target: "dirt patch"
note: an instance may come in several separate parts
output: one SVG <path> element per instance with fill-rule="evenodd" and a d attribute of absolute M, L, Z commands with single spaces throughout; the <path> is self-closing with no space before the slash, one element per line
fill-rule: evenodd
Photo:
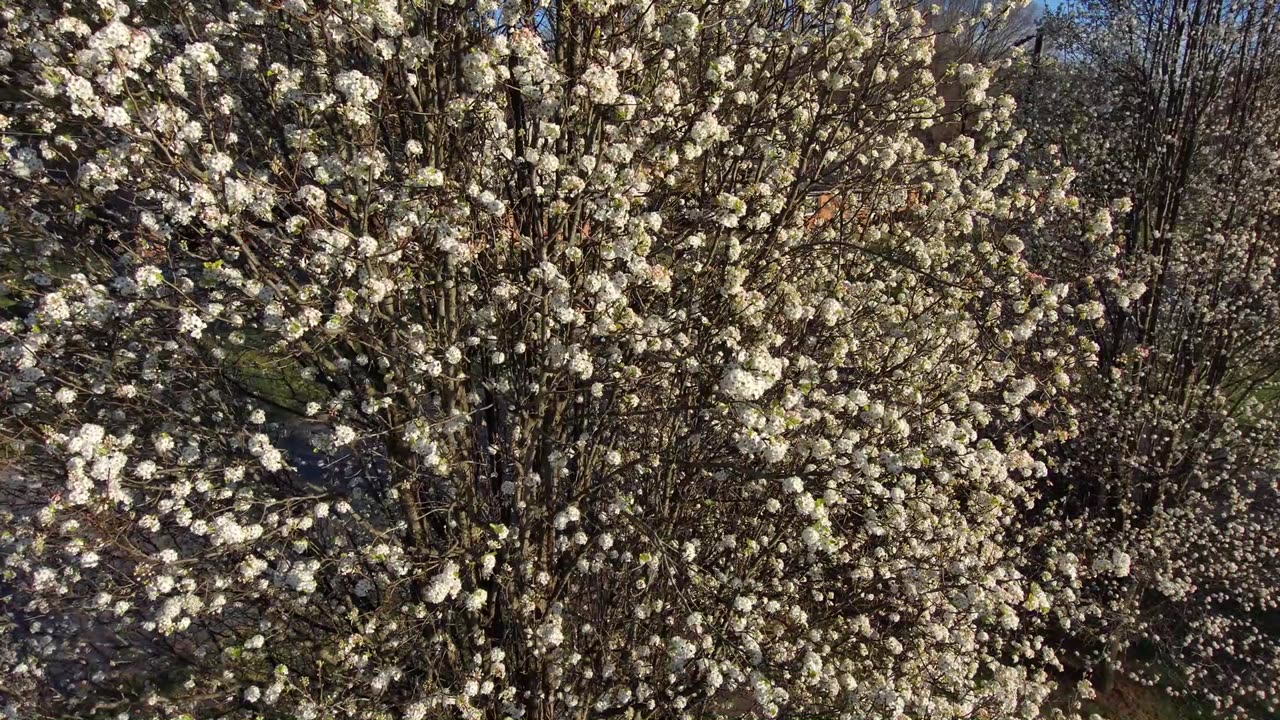
<path fill-rule="evenodd" d="M 1096 713 L 1107 720 L 1200 720 L 1210 718 L 1209 714 L 1195 704 L 1170 697 L 1163 689 L 1145 686 L 1127 679 L 1119 679 L 1111 692 L 1100 696 L 1085 706 L 1085 714 Z"/>

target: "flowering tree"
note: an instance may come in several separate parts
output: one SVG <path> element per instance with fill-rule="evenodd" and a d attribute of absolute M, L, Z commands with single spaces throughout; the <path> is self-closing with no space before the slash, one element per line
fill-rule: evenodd
<path fill-rule="evenodd" d="M 1064 162 L 1074 165 L 1073 191 L 1097 205 L 1120 199 L 1096 224 L 1116 232 L 1096 241 L 1088 233 L 1049 240 L 1049 232 L 1032 236 L 1034 263 L 1092 298 L 1101 371 L 1077 388 L 1080 439 L 1059 448 L 1048 554 L 1104 569 L 1099 578 L 1073 585 L 1082 602 L 1061 604 L 1064 622 L 1081 642 L 1086 663 L 1101 667 L 1103 688 L 1132 645 L 1150 662 L 1136 677 L 1206 698 L 1224 713 L 1270 717 L 1280 708 L 1280 654 L 1275 625 L 1280 568 L 1276 481 L 1280 455 L 1274 385 L 1280 374 L 1280 234 L 1280 131 L 1279 6 L 1271 2 L 1105 1 L 1084 3 L 1074 14 L 1054 18 L 1053 42 L 1061 61 L 1032 72 L 1022 105 L 1033 141 L 1026 143 L 1028 165 L 1057 171 Z"/>
<path fill-rule="evenodd" d="M 1007 186 L 1018 141 L 1008 97 L 988 97 L 989 68 L 964 63 L 947 71 L 967 88 L 962 103 L 942 104 L 930 70 L 934 37 L 918 7 L 900 2 L 413 2 L 100 2 L 11 2 L 3 12 L 5 273 L 3 465 L 4 622 L 0 690 L 15 713 L 339 718 L 688 716 L 750 708 L 880 718 L 1036 717 L 1056 659 L 1031 626 L 1050 604 L 1008 528 L 1035 498 L 1042 440 L 1057 431 L 1063 393 L 1091 352 L 1074 337 L 1067 289 L 1030 273 L 1010 228 L 1041 211 L 1075 217 L 1060 175 L 1034 193 Z M 324 468 L 307 472 L 238 375 L 247 356 L 290 380 Z M 966 133 L 949 144 L 926 146 L 923 131 L 963 114 Z M 814 218 L 819 190 L 842 209 Z"/>

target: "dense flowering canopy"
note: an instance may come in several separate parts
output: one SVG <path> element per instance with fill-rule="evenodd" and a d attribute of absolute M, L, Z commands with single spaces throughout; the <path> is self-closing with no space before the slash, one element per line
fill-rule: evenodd
<path fill-rule="evenodd" d="M 1074 192 L 1097 203 L 1126 195 L 1123 211 L 1097 219 L 1115 232 L 1102 242 L 1088 242 L 1088 236 L 1049 231 L 1028 236 L 1031 261 L 1096 303 L 1097 323 L 1089 332 L 1100 348 L 1100 371 L 1073 388 L 1081 439 L 1059 447 L 1043 530 L 1047 555 L 1107 558 L 1108 552 L 1124 553 L 1127 575 L 1079 585 L 1080 603 L 1060 603 L 1061 619 L 1092 662 L 1113 666 L 1131 655 L 1137 679 L 1207 699 L 1223 717 L 1275 717 L 1280 710 L 1280 577 L 1279 408 L 1276 401 L 1280 366 L 1280 59 L 1280 5 L 1267 0 L 1191 3 L 1170 0 L 1142 3 L 1090 0 L 1054 22 L 1054 41 L 1067 61 L 1044 65 L 1028 75 L 1022 106 L 1031 137 L 1021 158 L 1027 166 L 1055 171 L 1067 157 L 1075 168 Z"/>
<path fill-rule="evenodd" d="M 1018 528 L 1047 472 L 1042 445 L 1073 433 L 1064 396 L 1098 348 L 1076 330 L 1099 318 L 1099 303 L 1029 270 L 1016 229 L 1103 244 L 1112 228 L 1069 196 L 1065 170 L 1016 185 L 1014 102 L 989 92 L 993 67 L 959 62 L 933 75 L 936 32 L 917 3 L 649 0 L 160 2 L 102 0 L 90 3 L 8 2 L 0 32 L 5 108 L 0 194 L 13 303 L 0 329 L 6 450 L 0 518 L 7 630 L 0 641 L 3 698 L 18 716 L 425 718 L 697 717 L 743 709 L 863 718 L 1037 717 L 1059 660 L 1039 630 L 1078 577 L 1123 577 L 1126 556 L 1049 560 L 1023 552 Z M 941 81 L 964 91 L 944 103 Z"/>

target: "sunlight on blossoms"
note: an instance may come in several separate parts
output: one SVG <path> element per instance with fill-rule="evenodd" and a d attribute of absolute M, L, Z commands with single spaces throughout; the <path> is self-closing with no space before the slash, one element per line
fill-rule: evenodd
<path fill-rule="evenodd" d="M 6 717 L 554 720 L 764 718 L 986 720 L 1090 717 L 1123 681 L 1236 717 L 1273 717 L 1280 699 L 1277 629 L 1280 328 L 1279 9 L 1242 0 L 1186 30 L 1175 0 L 1097 2 L 1044 17 L 1024 3 L 798 0 L 293 0 L 18 2 L 0 7 L 0 259 L 0 391 L 1 703 Z M 1141 24 L 1187 35 L 1124 45 Z"/>

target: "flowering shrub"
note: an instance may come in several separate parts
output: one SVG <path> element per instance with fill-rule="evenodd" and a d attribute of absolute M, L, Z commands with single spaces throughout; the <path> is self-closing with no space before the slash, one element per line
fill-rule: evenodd
<path fill-rule="evenodd" d="M 1028 253 L 1036 267 L 1074 288 L 1076 305 L 1095 326 L 1087 334 L 1099 349 L 1099 370 L 1074 386 L 1079 439 L 1056 448 L 1053 484 L 1038 520 L 1045 537 L 1043 561 L 1088 565 L 1104 572 L 1059 587 L 1080 599 L 1056 607 L 1086 666 L 1098 667 L 1102 689 L 1124 665 L 1136 679 L 1206 700 L 1222 717 L 1274 717 L 1280 709 L 1280 646 L 1276 623 L 1280 565 L 1276 481 L 1280 460 L 1280 425 L 1272 385 L 1280 374 L 1280 245 L 1277 241 L 1280 73 L 1275 47 L 1280 9 L 1273 1 L 1207 4 L 1188 16 L 1184 3 L 1160 1 L 1151 3 L 1086 2 L 1073 13 L 1056 19 L 1052 40 L 1064 59 L 1032 73 L 1022 106 L 1034 139 L 1024 144 L 1026 166 L 1058 173 L 1065 155 L 1074 166 L 1073 192 L 1096 205 L 1121 197 L 1082 234 L 1031 233 Z"/>
<path fill-rule="evenodd" d="M 0 517 L 7 629 L 0 644 L 4 699 L 15 715 L 349 718 L 699 716 L 745 709 L 858 718 L 1037 717 L 1058 660 L 1038 629 L 1055 602 L 1014 532 L 1046 474 L 1042 444 L 1071 433 L 1064 394 L 1094 353 L 1076 330 L 1094 311 L 1028 268 L 1015 228 L 1052 215 L 1056 232 L 1080 223 L 1062 173 L 1034 189 L 1010 186 L 1021 133 L 1012 128 L 1013 101 L 987 93 L 993 68 L 962 63 L 946 71 L 964 99 L 943 104 L 931 66 L 935 33 L 914 3 L 611 1 L 536 3 L 447 0 L 145 3 L 103 0 L 91 3 L 10 2 L 0 31 L 6 104 L 1 197 L 12 305 L 2 326 L 5 463 Z M 266 396 L 240 381 L 248 357 L 298 388 L 286 405 L 306 416 L 310 448 L 283 433 Z M 847 210 L 812 222 L 817 195 L 839 198 Z M 923 139 L 939 121 L 966 129 L 948 144 Z"/>

